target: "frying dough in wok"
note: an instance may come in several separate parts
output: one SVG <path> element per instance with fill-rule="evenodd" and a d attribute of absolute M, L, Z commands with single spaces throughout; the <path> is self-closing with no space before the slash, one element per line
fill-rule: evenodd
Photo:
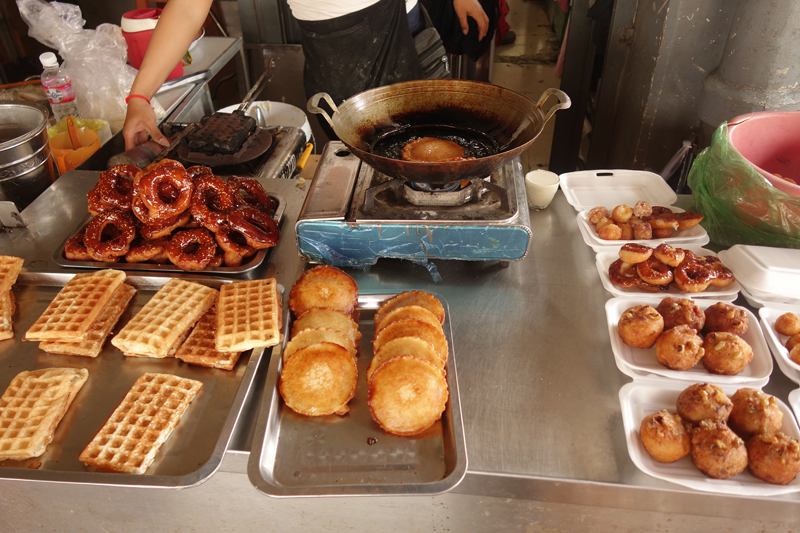
<path fill-rule="evenodd" d="M 464 148 L 455 142 L 434 137 L 422 137 L 411 141 L 404 146 L 402 152 L 402 158 L 406 161 L 431 162 L 445 162 L 465 160 L 471 158 L 465 158 Z"/>

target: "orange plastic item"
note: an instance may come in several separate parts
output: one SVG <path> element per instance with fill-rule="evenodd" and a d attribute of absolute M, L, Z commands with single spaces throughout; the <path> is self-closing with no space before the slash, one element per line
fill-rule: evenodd
<path fill-rule="evenodd" d="M 76 128 L 73 117 L 69 116 L 67 120 L 68 131 L 56 135 L 48 141 L 60 175 L 76 168 L 100 148 L 101 144 L 98 134 L 88 128 Z"/>

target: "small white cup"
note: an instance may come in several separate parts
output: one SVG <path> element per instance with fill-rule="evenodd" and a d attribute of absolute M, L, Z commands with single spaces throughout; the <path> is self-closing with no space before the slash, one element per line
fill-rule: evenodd
<path fill-rule="evenodd" d="M 527 173 L 525 177 L 526 190 L 529 208 L 535 210 L 540 210 L 545 208 L 550 204 L 556 193 L 559 187 L 560 179 L 556 173 L 545 170 L 534 170 Z"/>

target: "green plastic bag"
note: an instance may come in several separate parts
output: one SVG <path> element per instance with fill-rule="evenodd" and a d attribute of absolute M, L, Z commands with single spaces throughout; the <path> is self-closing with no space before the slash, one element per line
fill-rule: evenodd
<path fill-rule="evenodd" d="M 704 215 L 703 225 L 712 241 L 723 246 L 742 244 L 792 248 L 800 248 L 800 199 L 775 188 L 746 160 L 730 142 L 727 135 L 727 123 L 722 123 L 714 134 L 711 145 L 698 155 L 689 173 L 688 183 L 692 191 L 695 210 Z"/>

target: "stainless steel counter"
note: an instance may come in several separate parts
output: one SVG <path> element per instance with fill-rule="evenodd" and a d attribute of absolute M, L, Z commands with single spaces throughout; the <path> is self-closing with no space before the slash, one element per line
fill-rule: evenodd
<path fill-rule="evenodd" d="M 444 281 L 434 283 L 425 267 L 401 261 L 383 259 L 369 271 L 350 271 L 363 291 L 431 290 L 443 295 L 450 307 L 469 463 L 466 478 L 452 492 L 434 497 L 310 498 L 276 499 L 261 495 L 250 484 L 245 470 L 258 397 L 251 400 L 220 470 L 200 486 L 183 490 L 134 489 L 0 480 L 0 523 L 5 531 L 59 530 L 66 531 L 245 531 L 257 528 L 268 531 L 337 531 L 357 528 L 396 531 L 646 531 L 790 531 L 800 529 L 800 496 L 753 498 L 701 493 L 643 475 L 630 460 L 624 438 L 617 391 L 630 380 L 616 368 L 606 326 L 604 303 L 610 296 L 601 286 L 592 251 L 579 236 L 574 211 L 560 192 L 549 209 L 531 213 L 533 238 L 528 258 L 505 267 L 498 263 L 436 262 Z M 97 179 L 94 172 L 71 172 L 60 179 L 22 214 L 29 226 L 0 235 L 0 253 L 25 256 L 27 269 L 58 269 L 49 257 L 85 213 L 85 194 Z M 286 224 L 268 265 L 253 275 L 273 276 L 288 289 L 305 267 L 297 255 L 293 225 L 306 192 L 293 180 L 274 180 L 268 186 L 287 200 Z M 797 386 L 775 369 L 766 390 L 784 399 Z M 264 375 L 260 375 L 256 389 L 263 390 Z"/>

